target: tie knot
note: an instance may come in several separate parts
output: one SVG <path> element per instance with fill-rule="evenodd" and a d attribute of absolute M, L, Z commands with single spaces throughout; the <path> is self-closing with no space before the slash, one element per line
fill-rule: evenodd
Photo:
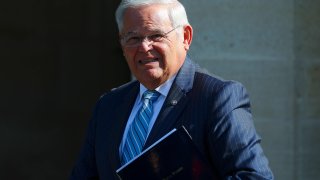
<path fill-rule="evenodd" d="M 144 92 L 143 95 L 143 99 L 146 100 L 151 100 L 153 103 L 156 99 L 157 101 L 157 99 L 160 95 L 160 93 L 154 90 L 148 90 Z"/>

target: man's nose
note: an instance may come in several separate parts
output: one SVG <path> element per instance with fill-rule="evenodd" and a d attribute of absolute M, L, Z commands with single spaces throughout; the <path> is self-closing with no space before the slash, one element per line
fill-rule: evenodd
<path fill-rule="evenodd" d="M 143 52 L 146 52 L 152 49 L 152 41 L 150 41 L 147 37 L 143 39 L 142 39 L 139 46 L 139 50 Z"/>

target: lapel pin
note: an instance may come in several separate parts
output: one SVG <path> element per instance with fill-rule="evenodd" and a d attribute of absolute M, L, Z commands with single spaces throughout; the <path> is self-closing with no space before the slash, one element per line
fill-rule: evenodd
<path fill-rule="evenodd" d="M 172 104 L 173 106 L 177 104 L 177 100 L 172 100 L 171 102 L 171 106 Z"/>

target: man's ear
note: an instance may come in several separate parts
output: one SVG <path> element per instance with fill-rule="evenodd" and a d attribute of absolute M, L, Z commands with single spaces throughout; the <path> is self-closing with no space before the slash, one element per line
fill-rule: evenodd
<path fill-rule="evenodd" d="M 190 45 L 191 45 L 193 34 L 193 30 L 191 25 L 186 25 L 182 28 L 184 28 L 183 35 L 183 42 L 185 50 L 189 50 Z"/>

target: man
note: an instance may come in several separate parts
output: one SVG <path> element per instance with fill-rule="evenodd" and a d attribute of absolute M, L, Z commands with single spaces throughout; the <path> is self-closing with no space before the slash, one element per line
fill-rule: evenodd
<path fill-rule="evenodd" d="M 248 96 L 243 86 L 239 83 L 231 81 L 226 81 L 202 72 L 191 60 L 187 55 L 193 36 L 193 30 L 187 19 L 184 7 L 177 0 L 123 0 L 117 10 L 116 15 L 123 52 L 131 72 L 136 76 L 136 81 L 130 82 L 107 93 L 100 98 L 96 106 L 93 117 L 90 122 L 85 142 L 78 161 L 71 174 L 71 179 L 117 179 L 116 170 L 171 130 L 184 125 L 189 132 L 200 151 L 205 155 L 212 167 L 212 172 L 220 179 L 273 179 L 272 173 L 268 166 L 268 162 L 259 143 L 260 139 L 256 133 L 252 120 Z"/>

